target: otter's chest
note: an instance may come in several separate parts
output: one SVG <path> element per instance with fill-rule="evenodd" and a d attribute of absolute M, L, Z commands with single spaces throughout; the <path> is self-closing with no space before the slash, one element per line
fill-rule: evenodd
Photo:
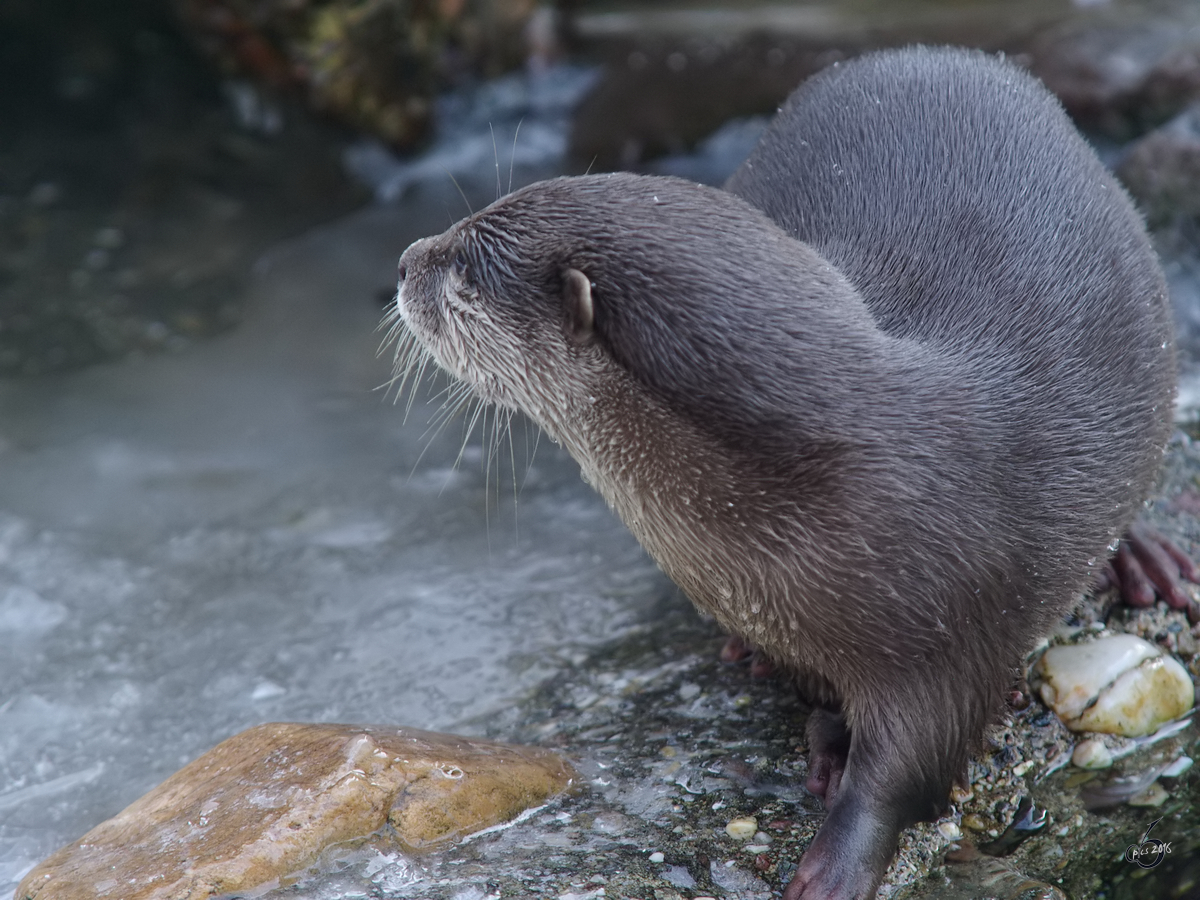
<path fill-rule="evenodd" d="M 766 514 L 759 505 L 751 502 L 760 489 L 735 481 L 718 465 L 705 466 L 685 458 L 651 460 L 625 450 L 607 465 L 583 465 L 583 477 L 601 494 L 660 567 L 700 609 L 716 618 L 725 628 L 762 645 L 775 630 L 779 604 L 787 590 L 781 570 L 795 563 L 788 548 L 767 546 L 776 540 L 763 532 Z"/>

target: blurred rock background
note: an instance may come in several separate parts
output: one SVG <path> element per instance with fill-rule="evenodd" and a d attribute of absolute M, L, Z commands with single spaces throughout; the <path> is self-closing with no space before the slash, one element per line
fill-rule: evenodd
<path fill-rule="evenodd" d="M 1200 95 L 1200 6 L 1186 2 L 934 0 L 770 3 L 657 3 L 506 0 L 0 0 L 0 271 L 0 374 L 30 374 L 71 368 L 136 352 L 176 348 L 232 326 L 242 317 L 236 288 L 258 254 L 273 241 L 345 212 L 368 198 L 341 167 L 342 148 L 357 136 L 369 135 L 399 154 L 419 152 L 433 133 L 437 97 L 446 91 L 515 70 L 539 71 L 564 58 L 600 68 L 596 85 L 575 111 L 568 138 L 570 168 L 641 167 L 664 155 L 685 153 L 733 118 L 768 114 L 802 78 L 830 62 L 875 47 L 920 41 L 960 43 L 1011 54 L 1047 81 L 1082 127 L 1115 149 L 1180 116 Z M 1189 232 L 1200 205 L 1194 194 L 1200 141 L 1186 116 L 1127 152 L 1120 170 L 1158 227 Z"/>

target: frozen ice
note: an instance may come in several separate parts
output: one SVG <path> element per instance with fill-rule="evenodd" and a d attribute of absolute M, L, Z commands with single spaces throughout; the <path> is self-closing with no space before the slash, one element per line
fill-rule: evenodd
<path fill-rule="evenodd" d="M 0 895 L 34 863 L 115 813 L 188 761 L 237 731 L 267 720 L 379 722 L 474 734 L 524 694 L 590 648 L 643 622 L 639 601 L 663 578 L 624 528 L 580 479 L 578 468 L 565 454 L 518 420 L 513 425 L 516 494 L 507 445 L 497 461 L 474 435 L 456 469 L 464 437 L 457 421 L 435 436 L 426 432 L 432 408 L 418 402 L 409 416 L 381 386 L 390 376 L 390 355 L 377 356 L 378 290 L 394 282 L 396 259 L 410 240 L 444 228 L 449 197 L 423 192 L 406 206 L 372 208 L 278 248 L 258 266 L 248 320 L 236 333 L 170 356 L 130 360 L 73 374 L 0 383 L 0 639 Z M 416 876 L 398 864 L 376 873 L 390 888 Z"/>
<path fill-rule="evenodd" d="M 49 630 L 64 620 L 69 613 L 62 604 L 47 601 L 34 591 L 22 585 L 13 585 L 4 588 L 0 598 L 0 632 L 39 632 Z"/>

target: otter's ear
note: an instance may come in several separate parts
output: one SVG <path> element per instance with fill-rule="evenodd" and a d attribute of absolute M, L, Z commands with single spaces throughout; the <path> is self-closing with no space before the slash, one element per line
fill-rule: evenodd
<path fill-rule="evenodd" d="M 563 301 L 572 335 L 580 344 L 585 342 L 593 335 L 594 311 L 591 280 L 583 273 L 571 267 L 564 272 L 563 285 Z"/>

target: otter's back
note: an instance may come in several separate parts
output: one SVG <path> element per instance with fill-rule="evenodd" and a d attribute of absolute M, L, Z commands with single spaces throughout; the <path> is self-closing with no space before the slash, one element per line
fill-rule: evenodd
<path fill-rule="evenodd" d="M 1127 520 L 1149 486 L 1168 432 L 1174 377 L 1171 322 L 1164 281 L 1138 213 L 1048 92 L 1037 81 L 1007 62 L 974 51 L 915 48 L 869 55 L 825 70 L 801 86 L 786 103 L 751 156 L 725 185 L 835 264 L 861 293 L 881 329 L 940 351 L 990 403 L 983 413 L 1014 434 L 1013 475 L 1076 495 L 1119 489 L 1117 518 Z"/>
<path fill-rule="evenodd" d="M 1036 81 L 1012 65 L 974 51 L 912 48 L 876 54 L 828 68 L 801 86 L 781 110 L 757 149 L 725 187 L 768 213 L 783 229 L 816 248 L 856 284 L 883 330 L 933 343 L 1002 346 L 1016 350 L 1054 338 L 1066 348 L 1083 339 L 1085 355 L 1121 334 L 1148 350 L 1171 339 L 1163 282 L 1139 218 L 1124 193 L 1072 126 L 1055 99 Z M 1154 367 L 1161 354 L 1150 354 L 1146 362 Z"/>

